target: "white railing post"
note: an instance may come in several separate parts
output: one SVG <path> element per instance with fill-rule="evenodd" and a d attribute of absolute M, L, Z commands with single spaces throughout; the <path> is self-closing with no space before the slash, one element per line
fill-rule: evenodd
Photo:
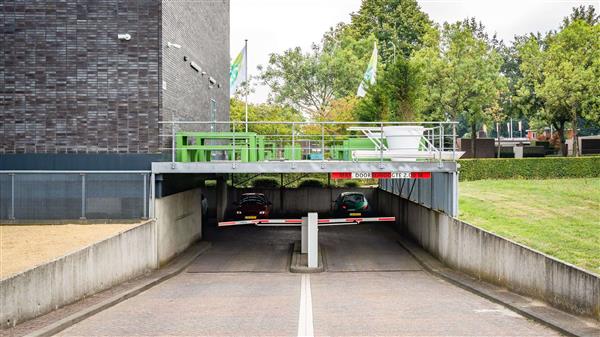
<path fill-rule="evenodd" d="M 452 141 L 453 161 L 456 161 L 456 125 L 454 122 L 452 125 Z"/>
<path fill-rule="evenodd" d="M 232 130 L 233 136 L 232 143 L 233 141 L 232 152 L 232 159 L 233 161 L 232 168 L 236 168 L 236 127 L 235 121 L 232 121 L 233 126 Z"/>
<path fill-rule="evenodd" d="M 81 215 L 80 219 L 85 221 L 86 217 L 86 174 L 84 173 L 80 173 L 81 179 Z"/>
<path fill-rule="evenodd" d="M 324 138 L 325 140 L 324 131 L 324 124 L 321 124 L 321 146 L 322 164 L 322 168 L 325 161 L 325 149 Z"/>
<path fill-rule="evenodd" d="M 147 215 L 148 205 L 147 185 L 147 174 L 145 173 L 142 174 L 143 178 L 143 214 L 142 218 L 145 219 L 149 218 L 148 217 Z"/>
<path fill-rule="evenodd" d="M 292 122 L 292 144 L 291 155 L 292 169 L 295 168 L 294 162 L 295 160 L 295 122 Z"/>
<path fill-rule="evenodd" d="M 176 154 L 176 149 L 175 128 L 175 123 L 176 122 L 172 121 L 172 161 L 172 166 L 173 170 L 175 168 Z"/>
<path fill-rule="evenodd" d="M 11 176 L 11 209 L 10 218 L 11 220 L 15 220 L 15 174 L 13 173 L 8 174 Z"/>
<path fill-rule="evenodd" d="M 308 247 L 308 268 L 318 268 L 318 213 L 308 213 L 307 223 L 308 231 L 307 229 Z"/>
<path fill-rule="evenodd" d="M 383 130 L 383 122 L 381 122 L 380 125 L 380 161 L 379 168 L 382 169 L 383 169 L 383 138 L 384 134 Z M 389 142 L 388 145 L 389 147 Z"/>
<path fill-rule="evenodd" d="M 302 217 L 301 236 L 301 253 L 304 254 L 308 253 L 308 217 Z"/>

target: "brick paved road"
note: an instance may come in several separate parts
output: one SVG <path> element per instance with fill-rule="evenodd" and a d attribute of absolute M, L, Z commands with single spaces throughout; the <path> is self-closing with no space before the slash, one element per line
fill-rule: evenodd
<path fill-rule="evenodd" d="M 305 276 L 305 283 L 310 285 L 301 288 L 303 276 L 285 271 L 290 260 L 285 248 L 300 236 L 297 230 L 257 228 L 251 227 L 213 231 L 207 234 L 207 239 L 213 242 L 213 248 L 204 254 L 184 273 L 127 301 L 121 303 L 62 332 L 63 336 L 88 335 L 199 335 L 232 336 L 250 335 L 281 336 L 298 335 L 299 320 L 307 321 L 315 335 L 510 336 L 557 336 L 558 334 L 513 312 L 428 274 L 403 250 L 395 243 L 393 230 L 381 225 L 320 228 L 320 238 L 324 251 L 328 272 Z M 300 310 L 301 297 L 306 305 Z"/>

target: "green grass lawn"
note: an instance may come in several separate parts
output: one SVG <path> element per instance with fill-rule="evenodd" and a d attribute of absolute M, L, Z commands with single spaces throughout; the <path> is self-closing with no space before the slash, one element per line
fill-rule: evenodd
<path fill-rule="evenodd" d="M 487 180 L 460 182 L 460 219 L 540 251 L 598 274 L 600 274 L 600 178 L 582 179 L 530 180 Z"/>

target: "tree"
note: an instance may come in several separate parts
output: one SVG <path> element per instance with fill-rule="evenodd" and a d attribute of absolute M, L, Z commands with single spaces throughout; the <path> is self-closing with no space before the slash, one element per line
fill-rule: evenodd
<path fill-rule="evenodd" d="M 380 72 L 379 79 L 376 84 L 369 88 L 366 95 L 357 106 L 356 111 L 359 120 L 364 121 L 408 121 L 417 119 L 418 104 L 423 91 L 422 83 L 418 73 L 413 64 L 403 57 L 400 57 L 393 63 L 387 65 L 385 71 Z"/>
<path fill-rule="evenodd" d="M 554 34 L 549 34 L 544 37 L 540 34 L 532 35 L 525 37 L 517 38 L 514 44 L 520 61 L 519 67 L 522 77 L 517 81 L 514 99 L 517 109 L 535 123 L 550 124 L 556 129 L 561 144 L 564 144 L 565 134 L 565 124 L 570 120 L 568 110 L 563 107 L 558 107 L 548 108 L 545 97 L 538 92 L 545 82 L 545 73 L 543 70 L 548 43 L 552 40 Z"/>
<path fill-rule="evenodd" d="M 352 15 L 352 20 L 349 29 L 349 33 L 356 39 L 363 39 L 371 35 L 375 36 L 378 42 L 380 53 L 380 58 L 382 63 L 388 63 L 394 60 L 394 51 L 396 51 L 396 57 L 409 57 L 413 51 L 419 49 L 422 44 L 422 40 L 425 34 L 432 24 L 427 14 L 422 11 L 416 0 L 363 0 L 360 8 L 358 12 Z"/>
<path fill-rule="evenodd" d="M 499 95 L 506 91 L 507 85 L 506 78 L 500 74 L 502 58 L 494 48 L 484 32 L 483 26 L 472 20 L 466 20 L 452 24 L 445 23 L 441 30 L 435 28 L 430 30 L 424 38 L 425 47 L 415 53 L 411 61 L 415 68 L 419 70 L 423 78 L 424 92 L 421 104 L 418 104 L 425 119 L 434 120 L 458 120 L 458 116 L 463 116 L 471 129 L 472 145 L 472 152 L 476 154 L 475 141 L 478 125 L 489 117 L 484 113 L 497 102 Z"/>
<path fill-rule="evenodd" d="M 331 121 L 340 122 L 348 122 L 348 124 L 325 124 L 322 131 L 321 126 L 314 124 L 310 124 L 303 127 L 302 132 L 306 135 L 311 135 L 315 136 L 318 135 L 320 140 L 320 136 L 323 130 L 326 135 L 343 135 L 350 124 L 357 121 L 355 111 L 359 100 L 353 96 L 347 96 L 338 99 L 332 100 L 331 103 L 327 109 L 326 117 L 317 118 L 314 122 L 327 122 Z"/>
<path fill-rule="evenodd" d="M 258 121 L 285 122 L 281 124 L 249 124 L 248 128 L 249 132 L 255 132 L 262 135 L 291 135 L 291 129 L 290 122 L 303 122 L 304 120 L 298 111 L 289 106 L 270 104 L 249 104 L 248 109 L 249 121 Z M 242 131 L 244 128 L 245 114 L 245 103 L 237 98 L 231 98 L 230 103 L 230 121 L 235 122 L 236 131 Z"/>
<path fill-rule="evenodd" d="M 281 54 L 272 54 L 266 68 L 260 68 L 261 72 L 260 78 L 271 90 L 271 101 L 276 104 L 288 105 L 305 114 L 312 119 L 326 119 L 329 106 L 333 100 L 354 94 L 361 80 L 364 66 L 367 62 L 373 42 L 373 38 L 356 41 L 343 33 L 345 29 L 343 25 L 328 33 L 320 45 L 313 45 L 311 52 L 305 54 L 299 47 L 288 50 Z"/>
<path fill-rule="evenodd" d="M 568 112 L 573 130 L 573 154 L 578 155 L 578 148 L 577 131 L 580 117 L 595 122 L 600 121 L 600 86 L 598 82 L 600 75 L 600 24 L 591 25 L 586 21 L 578 19 L 572 22 L 552 38 L 548 48 L 542 55 L 543 62 L 542 67 L 543 81 L 537 83 L 536 91 L 545 99 L 547 109 L 553 111 Z"/>
<path fill-rule="evenodd" d="M 567 17 L 563 19 L 563 24 L 561 28 L 565 28 L 569 26 L 573 21 L 581 20 L 587 23 L 592 26 L 598 24 L 600 21 L 600 15 L 596 15 L 596 10 L 594 6 L 590 5 L 587 7 L 583 6 L 574 7 L 571 14 Z"/>

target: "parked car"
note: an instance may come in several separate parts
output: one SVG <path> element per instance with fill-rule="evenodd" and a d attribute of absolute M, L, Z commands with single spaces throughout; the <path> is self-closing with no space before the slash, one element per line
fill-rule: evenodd
<path fill-rule="evenodd" d="M 364 194 L 359 192 L 342 192 L 337 198 L 334 202 L 334 212 L 336 216 L 340 216 L 359 217 L 364 216 L 370 213 L 371 211 L 369 204 Z"/>
<path fill-rule="evenodd" d="M 234 212 L 236 218 L 248 220 L 261 219 L 269 218 L 271 212 L 271 208 L 272 204 L 263 193 L 243 193 L 239 199 L 239 201 L 234 203 L 236 207 Z"/>

